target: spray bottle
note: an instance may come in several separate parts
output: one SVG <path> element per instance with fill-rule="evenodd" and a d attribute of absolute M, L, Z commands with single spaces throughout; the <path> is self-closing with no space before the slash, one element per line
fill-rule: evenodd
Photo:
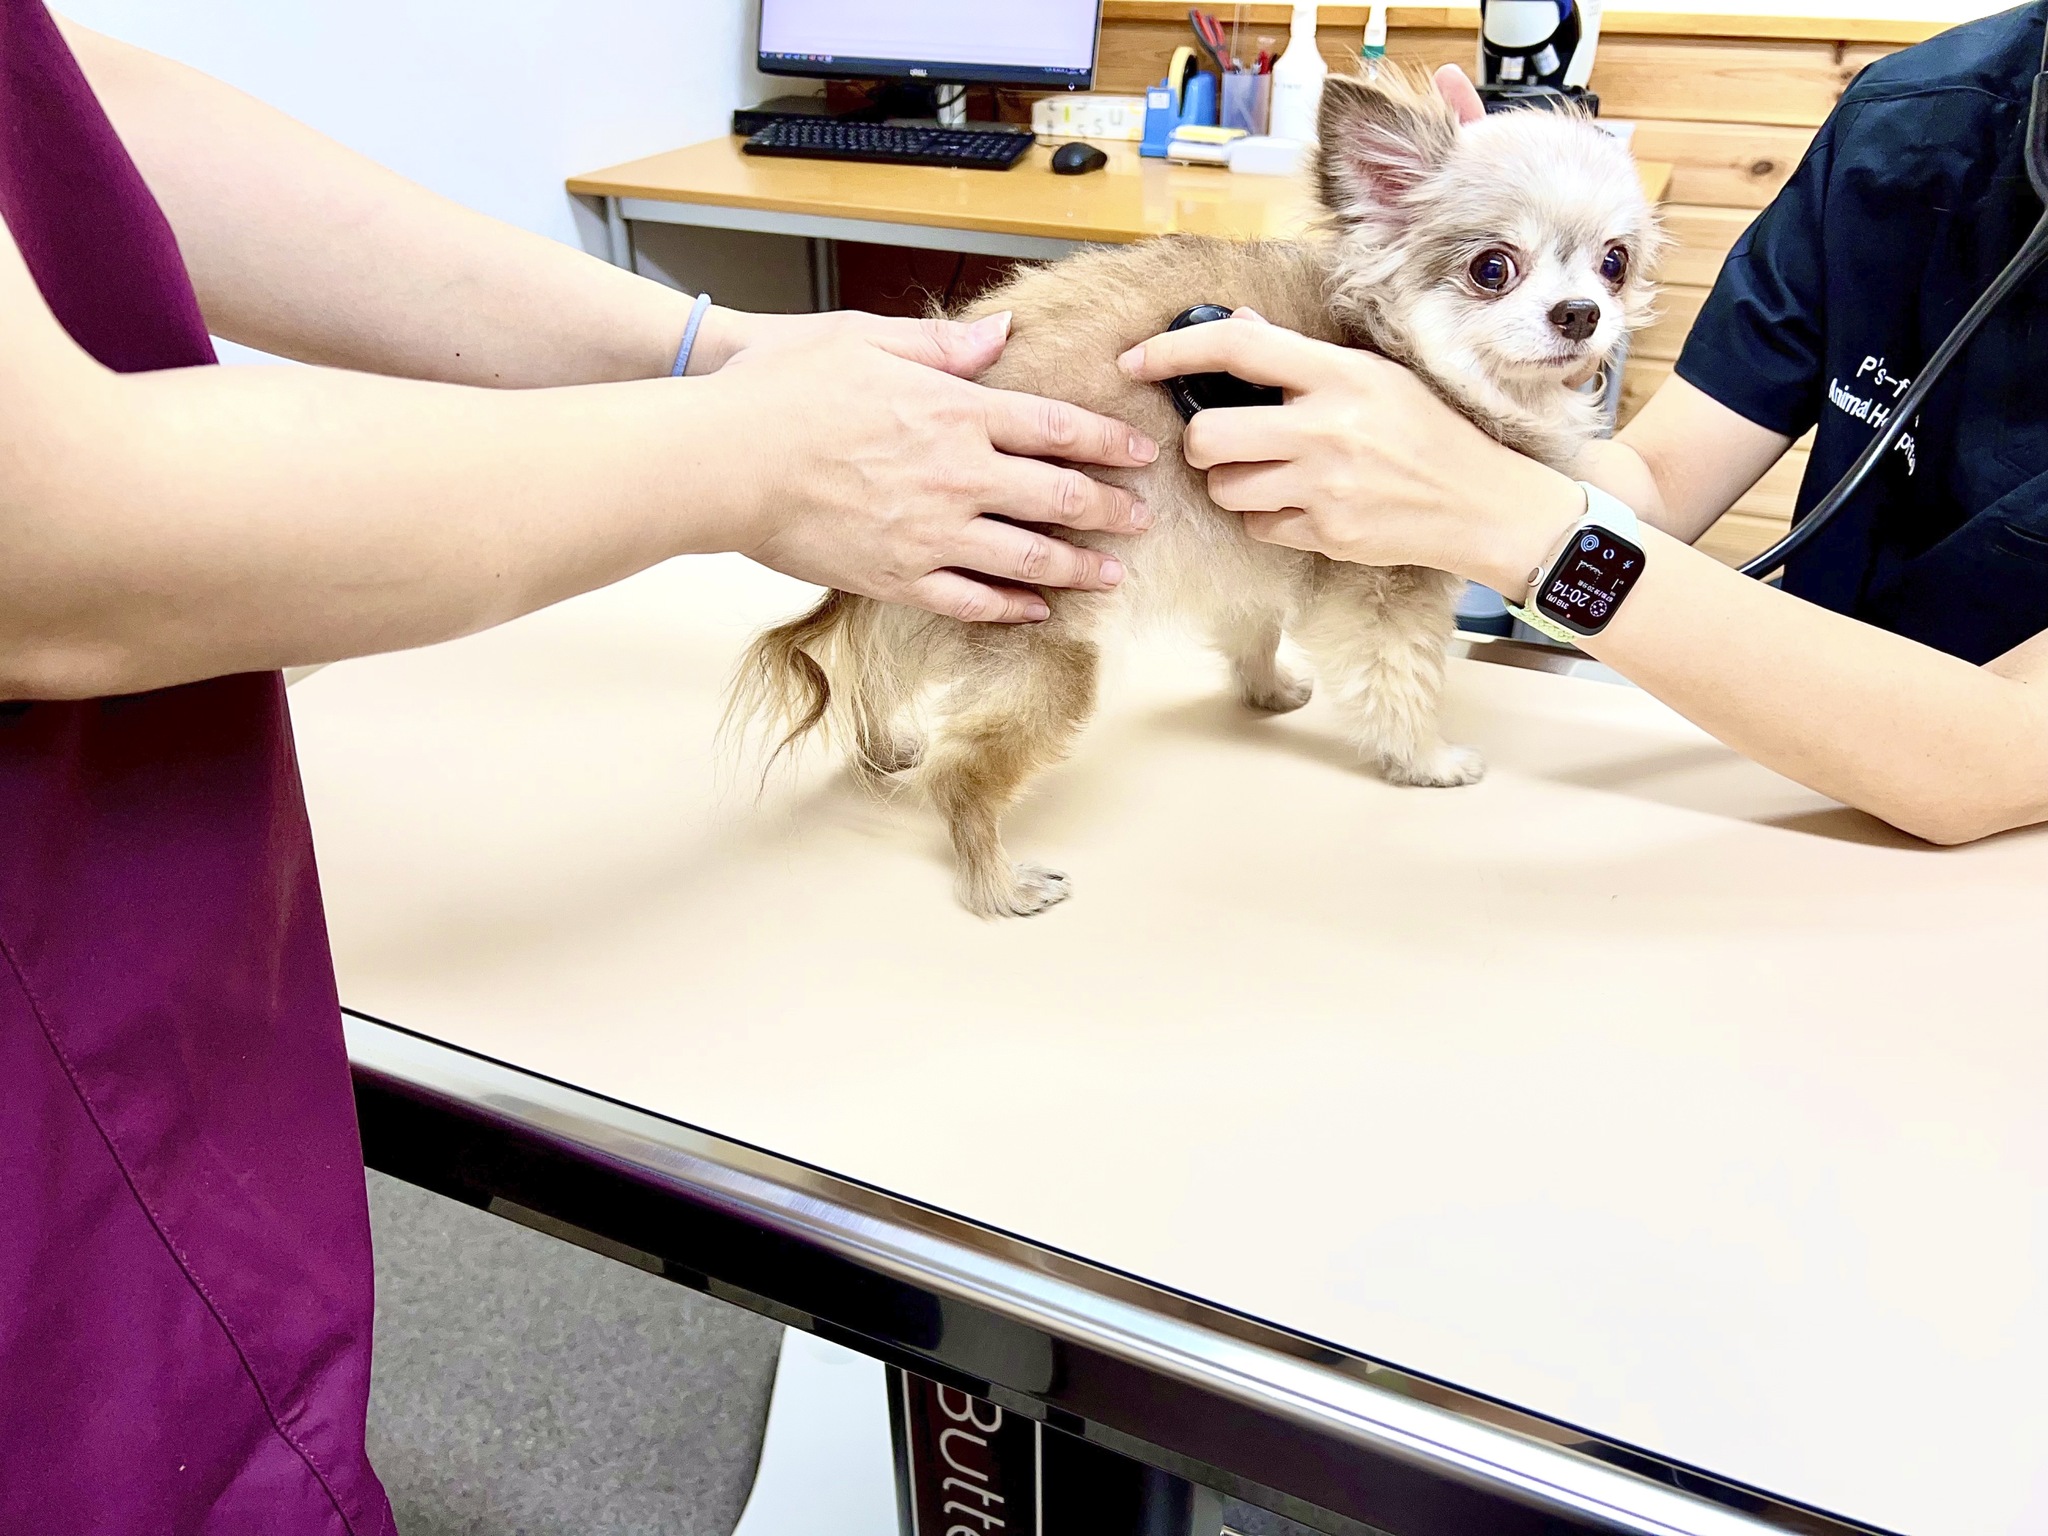
<path fill-rule="evenodd" d="M 1364 74 L 1367 79 L 1377 79 L 1384 65 L 1388 30 L 1387 6 L 1384 0 L 1375 0 L 1371 6 L 1362 41 L 1361 60 Z"/>
<path fill-rule="evenodd" d="M 1274 137 L 1311 143 L 1316 137 L 1318 113 L 1323 85 L 1329 70 L 1317 46 L 1317 0 L 1295 0 L 1288 47 L 1273 67 L 1269 132 Z"/>

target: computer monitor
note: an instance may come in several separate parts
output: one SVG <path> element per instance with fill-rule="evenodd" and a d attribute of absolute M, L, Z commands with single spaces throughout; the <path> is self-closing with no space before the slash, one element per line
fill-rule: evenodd
<path fill-rule="evenodd" d="M 835 79 L 870 79 L 1006 85 L 1046 90 L 1089 88 L 1093 83 L 1100 0 L 762 0 L 757 67 L 764 73 Z"/>

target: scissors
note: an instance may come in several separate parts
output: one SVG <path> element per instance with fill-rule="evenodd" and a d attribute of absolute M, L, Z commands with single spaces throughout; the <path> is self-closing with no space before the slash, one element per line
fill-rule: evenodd
<path fill-rule="evenodd" d="M 1227 50 L 1221 25 L 1214 16 L 1199 9 L 1190 8 L 1189 22 L 1204 52 L 1214 61 L 1219 74 L 1230 73 L 1238 67 Z"/>

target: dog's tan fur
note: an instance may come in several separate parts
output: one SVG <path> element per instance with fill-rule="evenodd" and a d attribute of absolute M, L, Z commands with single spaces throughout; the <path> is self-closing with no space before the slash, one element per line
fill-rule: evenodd
<path fill-rule="evenodd" d="M 847 748 L 856 774 L 872 784 L 909 774 L 947 821 L 956 852 L 960 900 L 980 915 L 1034 914 L 1068 894 L 1066 876 L 1033 864 L 1013 865 L 1000 839 L 999 821 L 1034 776 L 1066 755 L 1095 704 L 1098 646 L 1111 610 L 1191 621 L 1205 628 L 1232 667 L 1246 705 L 1274 713 L 1301 707 L 1311 690 L 1276 659 L 1283 630 L 1307 655 L 1362 755 L 1396 783 L 1439 786 L 1470 784 L 1483 772 L 1475 753 L 1443 742 L 1436 721 L 1457 580 L 1437 570 L 1356 566 L 1251 541 L 1238 517 L 1219 512 L 1180 453 L 1181 424 L 1163 389 L 1127 379 L 1114 360 L 1196 301 L 1255 308 L 1271 322 L 1326 341 L 1375 349 L 1411 365 L 1445 398 L 1504 442 L 1565 468 L 1598 428 L 1593 408 L 1558 377 L 1495 377 L 1401 321 L 1402 294 L 1420 303 L 1424 280 L 1404 281 L 1395 234 L 1374 221 L 1399 214 L 1404 156 L 1442 166 L 1460 132 L 1448 108 L 1422 86 L 1334 79 L 1325 94 L 1320 174 L 1330 227 L 1308 242 L 1243 244 L 1179 237 L 1085 254 L 1020 275 L 967 310 L 966 318 L 1009 309 L 1013 336 L 986 384 L 1058 398 L 1131 423 L 1161 444 L 1159 461 L 1141 470 L 1094 472 L 1143 496 L 1156 521 L 1145 535 L 1075 534 L 1075 541 L 1115 554 L 1129 574 L 1114 593 L 1047 592 L 1052 617 L 1034 627 L 975 626 L 834 591 L 805 616 L 763 634 L 744 658 L 733 696 L 734 715 L 778 721 L 786 747 L 823 725 Z M 1624 292 L 1629 323 L 1641 323 L 1649 293 L 1638 275 Z M 1375 155 L 1392 156 L 1392 184 L 1370 182 Z M 1595 133 L 1587 124 L 1551 124 L 1541 134 Z M 1640 237 L 1647 258 L 1656 240 L 1645 209 Z"/>

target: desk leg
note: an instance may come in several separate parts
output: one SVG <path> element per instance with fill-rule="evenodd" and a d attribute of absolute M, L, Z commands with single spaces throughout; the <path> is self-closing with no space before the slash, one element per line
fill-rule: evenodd
<path fill-rule="evenodd" d="M 823 313 L 836 310 L 840 307 L 836 241 L 828 238 L 812 238 L 808 240 L 813 312 Z"/>
<path fill-rule="evenodd" d="M 901 1536 L 1218 1536 L 1222 1526 L 1222 1496 L 970 1395 L 891 1367 L 888 1373 Z"/>
<path fill-rule="evenodd" d="M 614 197 L 603 198 L 608 234 L 608 258 L 612 264 L 629 271 L 635 271 L 637 266 L 631 227 L 623 215 L 621 199 Z"/>

